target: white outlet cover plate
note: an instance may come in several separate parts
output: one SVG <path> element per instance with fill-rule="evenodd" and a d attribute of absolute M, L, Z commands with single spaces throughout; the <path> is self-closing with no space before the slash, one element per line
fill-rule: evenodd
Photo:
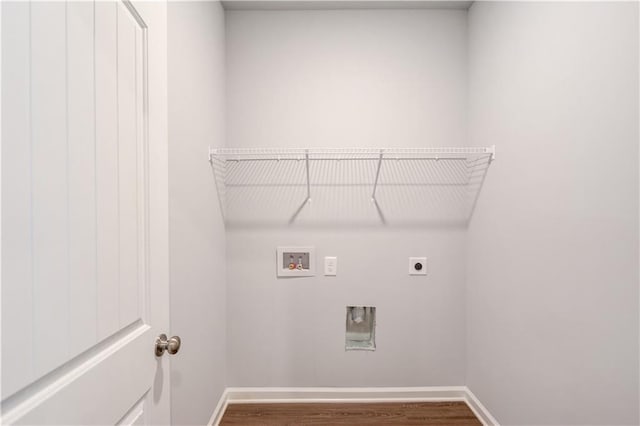
<path fill-rule="evenodd" d="M 324 275 L 327 276 L 336 276 L 337 274 L 337 257 L 332 257 L 328 256 L 324 258 Z"/>
<path fill-rule="evenodd" d="M 427 258 L 425 257 L 410 257 L 409 260 L 409 275 L 427 275 Z M 422 264 L 422 269 L 418 270 L 416 270 L 415 265 L 418 263 Z"/>

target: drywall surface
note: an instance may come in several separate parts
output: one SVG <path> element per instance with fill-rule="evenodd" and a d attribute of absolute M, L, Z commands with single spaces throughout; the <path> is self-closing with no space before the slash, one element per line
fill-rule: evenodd
<path fill-rule="evenodd" d="M 170 229 L 171 329 L 166 331 L 170 335 L 179 335 L 182 339 L 182 349 L 171 361 L 172 387 L 172 424 L 206 424 L 210 417 L 225 387 L 226 352 L 225 347 L 225 234 L 211 169 L 207 159 L 208 146 L 222 146 L 224 142 L 224 71 L 224 13 L 219 2 L 170 2 L 168 6 L 169 142 Z"/>
<path fill-rule="evenodd" d="M 459 146 L 466 142 L 466 39 L 466 11 L 452 10 L 342 10 L 338 11 L 227 11 L 228 100 L 228 140 L 231 147 L 275 146 L 280 147 L 330 147 L 359 146 L 384 147 Z"/>
<path fill-rule="evenodd" d="M 464 385 L 464 270 L 460 264 L 465 231 L 381 230 L 372 228 L 355 230 L 281 230 L 235 229 L 228 232 L 228 334 L 229 386 L 395 386 Z M 376 352 L 345 351 L 345 324 L 346 306 L 376 306 Z M 300 246 L 315 244 L 317 259 L 321 262 L 319 275 L 307 278 L 276 278 L 275 258 L 277 244 Z M 408 256 L 429 255 L 430 275 L 408 277 Z M 322 276 L 322 258 L 335 255 L 338 259 L 338 276 Z"/>
<path fill-rule="evenodd" d="M 464 260 L 465 225 L 447 220 L 446 214 L 429 221 L 397 219 L 384 225 L 367 197 L 365 207 L 358 201 L 363 187 L 369 192 L 373 183 L 369 167 L 335 162 L 320 170 L 312 164 L 312 204 L 302 206 L 298 217 L 288 198 L 301 202 L 300 182 L 291 183 L 285 179 L 300 167 L 272 164 L 245 170 L 250 186 L 227 187 L 226 200 L 242 218 L 228 217 L 227 240 L 228 386 L 415 386 L 464 384 L 465 353 Z M 233 147 L 407 147 L 463 145 L 466 137 L 466 12 L 427 10 L 347 10 L 339 11 L 227 11 L 227 70 L 228 146 Z M 371 305 L 377 308 L 376 352 L 345 351 L 345 308 L 354 305 Z M 318 270 L 314 278 L 276 278 L 276 250 L 278 246 L 300 246 L 315 245 Z M 428 256 L 429 274 L 425 277 L 408 276 L 408 257 Z M 338 276 L 323 277 L 323 256 L 338 256 Z M 387 199 L 379 205 L 382 212 L 389 212 L 394 201 Z M 316 181 L 324 176 L 339 176 L 334 180 Z"/>
<path fill-rule="evenodd" d="M 469 136 L 473 145 L 498 144 L 498 155 L 488 174 L 469 230 L 467 285 L 468 304 L 467 385 L 503 425 L 638 424 L 638 3 L 476 2 L 469 11 L 470 93 Z"/>

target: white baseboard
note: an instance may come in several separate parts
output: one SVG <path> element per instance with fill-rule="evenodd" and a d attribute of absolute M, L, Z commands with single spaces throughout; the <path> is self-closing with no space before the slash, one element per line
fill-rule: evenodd
<path fill-rule="evenodd" d="M 492 425 L 499 426 L 498 422 L 490 413 L 487 409 L 477 398 L 471 391 L 470 389 L 465 386 L 466 392 L 466 400 L 467 404 L 481 421 L 486 426 Z"/>
<path fill-rule="evenodd" d="M 335 388 L 331 387 L 313 388 L 308 387 L 296 388 L 259 388 L 255 387 L 227 388 L 221 397 L 212 416 L 209 424 L 217 426 L 221 419 L 227 406 L 234 403 L 260 403 L 333 402 L 339 403 L 368 402 L 415 402 L 464 401 L 485 426 L 500 426 L 495 419 L 466 386 L 452 386 L 448 387 L 379 387 L 357 388 Z"/>
<path fill-rule="evenodd" d="M 228 389 L 225 389 L 220 398 L 208 423 L 209 426 L 218 426 L 227 407 L 228 403 Z"/>

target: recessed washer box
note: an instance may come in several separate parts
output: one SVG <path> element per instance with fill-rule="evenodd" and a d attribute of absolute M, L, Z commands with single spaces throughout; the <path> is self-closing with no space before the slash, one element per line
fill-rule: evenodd
<path fill-rule="evenodd" d="M 309 246 L 303 247 L 285 246 L 277 247 L 277 257 L 276 262 L 277 272 L 277 276 L 282 277 L 296 277 L 315 276 L 315 247 Z"/>

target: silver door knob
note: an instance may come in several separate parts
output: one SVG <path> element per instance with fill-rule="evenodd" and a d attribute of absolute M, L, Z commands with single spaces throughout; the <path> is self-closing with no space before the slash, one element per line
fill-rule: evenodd
<path fill-rule="evenodd" d="M 156 338 L 155 345 L 155 354 L 159 357 L 163 355 L 165 351 L 172 355 L 176 354 L 179 350 L 181 345 L 181 338 L 177 336 L 173 336 L 167 340 L 167 336 L 165 334 L 161 334 Z"/>

